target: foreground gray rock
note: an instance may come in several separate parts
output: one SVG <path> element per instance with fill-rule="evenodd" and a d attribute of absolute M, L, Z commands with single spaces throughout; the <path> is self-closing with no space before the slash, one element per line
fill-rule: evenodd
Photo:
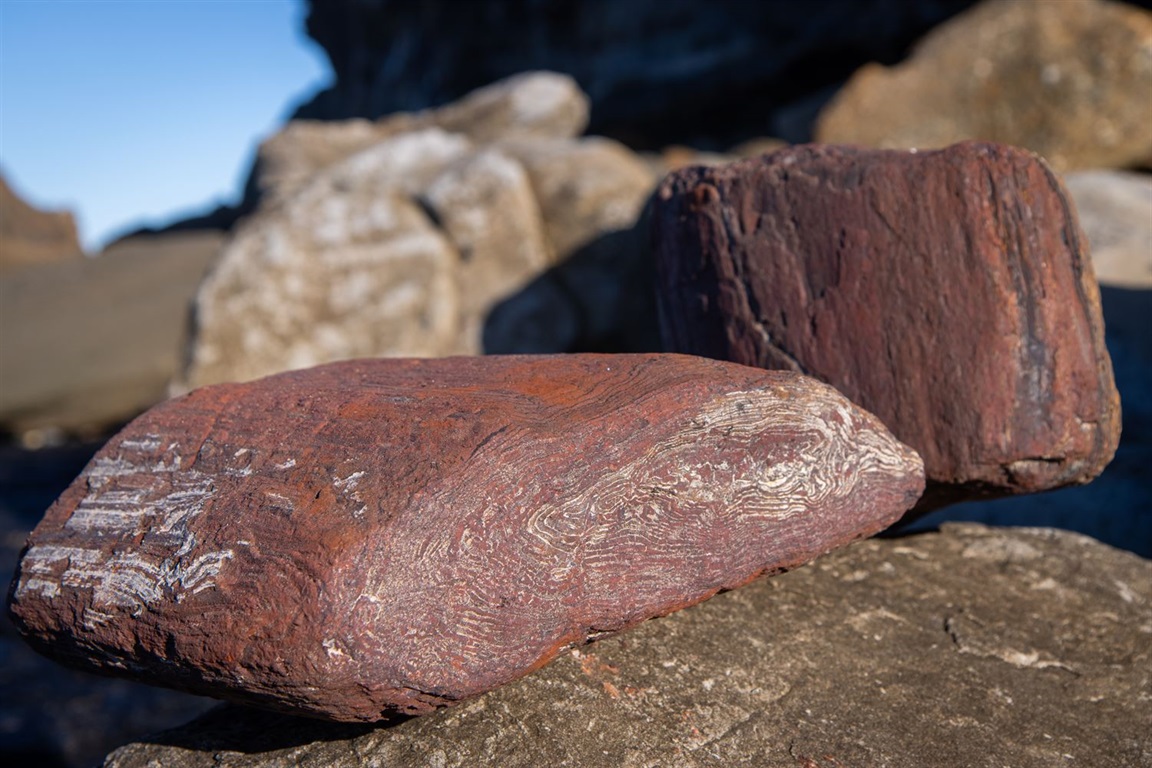
<path fill-rule="evenodd" d="M 329 725 L 231 707 L 222 708 L 187 726 L 117 750 L 104 763 L 109 768 L 226 766 L 230 768 L 297 766 L 679 766 L 754 765 L 784 768 L 916 768 L 950 765 L 1009 765 L 1019 768 L 1062 766 L 1145 766 L 1152 764 L 1147 695 L 1152 679 L 1152 563 L 1078 535 L 1047 529 L 991 529 L 976 525 L 958 525 L 915 537 L 861 542 L 802 569 L 719 597 L 630 633 L 569 654 L 545 670 L 450 711 L 381 728 Z"/>

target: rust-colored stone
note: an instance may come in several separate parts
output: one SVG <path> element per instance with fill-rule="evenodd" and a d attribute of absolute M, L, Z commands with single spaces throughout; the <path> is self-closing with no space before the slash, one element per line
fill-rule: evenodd
<path fill-rule="evenodd" d="M 653 222 L 660 281 L 661 321 L 666 341 L 673 349 L 762 367 L 798 370 L 829 382 L 872 413 L 923 456 L 929 485 L 919 511 L 976 496 L 1033 492 L 1092 480 L 1111 459 L 1120 437 L 1119 401 L 1104 340 L 1099 296 L 1086 243 L 1062 183 L 1038 157 L 1024 150 L 988 144 L 965 143 L 935 152 L 889 151 L 814 145 L 795 147 L 721 168 L 687 168 L 668 176 L 657 193 Z"/>
<path fill-rule="evenodd" d="M 764 574 L 779 572 L 890 524 L 918 498 L 923 486 L 922 462 L 874 419 L 830 387 L 803 376 L 678 355 L 580 356 L 351 361 L 240 384 L 212 386 L 160 405 L 132 423 L 99 453 L 31 535 L 10 598 L 10 612 L 29 641 L 41 651 L 69 664 L 270 707 L 339 720 L 374 720 L 391 712 L 422 713 L 496 687 L 541 666 L 562 650 L 690 605 Z"/>

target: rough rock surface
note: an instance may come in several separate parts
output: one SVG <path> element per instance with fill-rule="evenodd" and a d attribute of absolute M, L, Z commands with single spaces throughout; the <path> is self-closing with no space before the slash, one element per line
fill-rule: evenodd
<path fill-rule="evenodd" d="M 890 68 L 874 64 L 862 68 L 821 113 L 815 131 L 816 141 L 896 148 L 936 148 L 969 138 L 1028 147 L 1045 157 L 1057 170 L 1128 166 L 1152 159 L 1152 25 L 1151 12 L 1108 0 L 1063 0 L 1054 3 L 1031 0 L 988 0 L 929 33 L 906 62 Z"/>
<path fill-rule="evenodd" d="M 391 0 L 386 4 L 356 0 L 328 0 L 310 3 L 308 32 L 327 53 L 336 76 L 334 85 L 300 108 L 297 116 L 316 119 L 374 118 L 399 111 L 417 110 L 455 100 L 472 89 L 520 71 L 543 69 L 569 73 L 592 98 L 591 132 L 651 150 L 675 143 L 723 146 L 766 132 L 780 107 L 826 85 L 840 83 L 867 61 L 896 61 L 913 41 L 934 24 L 971 4 L 971 0 L 828 0 L 807 4 L 718 0 L 703 4 L 693 0 L 547 0 Z"/>
<path fill-rule="evenodd" d="M 1081 536 L 1047 529 L 989 529 L 973 524 L 912 537 L 861 542 L 790 573 L 740 589 L 587 649 L 572 651 L 541 672 L 449 711 L 380 728 L 340 726 L 227 707 L 179 729 L 121 748 L 106 759 L 106 768 L 344 766 L 678 766 L 755 765 L 770 768 L 916 768 L 955 765 L 1009 765 L 1019 768 L 1050 768 L 1057 765 L 1146 766 L 1152 762 L 1147 695 L 1152 679 L 1152 563 Z"/>
<path fill-rule="evenodd" d="M 32 207 L 13 191 L 4 177 L 0 175 L 0 274 L 12 272 L 30 266 L 65 261 L 76 262 L 83 258 L 83 251 L 79 243 L 75 221 L 70 212 L 45 212 Z"/>
<path fill-rule="evenodd" d="M 891 524 L 918 498 L 924 484 L 920 458 L 832 388 L 801 376 L 676 355 L 588 356 L 351 361 L 237 385 L 205 388 L 151 409 L 103 448 L 32 533 L 9 602 L 14 620 L 35 648 L 68 664 L 335 720 L 376 720 L 390 712 L 422 713 L 484 692 L 534 670 L 569 648 L 695 603 L 764 574 L 777 573 Z"/>
<path fill-rule="evenodd" d="M 1109 463 L 1120 437 L 1119 401 L 1103 336 L 1099 294 L 1087 248 L 1066 194 L 1056 176 L 1031 152 L 966 142 L 944 150 L 922 153 L 805 145 L 720 168 L 687 168 L 668 177 L 657 192 L 653 223 L 665 338 L 674 350 L 767 367 L 798 370 L 828 381 L 873 413 L 924 456 L 929 486 L 920 510 L 975 496 L 1023 493 L 1090 481 Z"/>
<path fill-rule="evenodd" d="M 200 287 L 196 301 L 196 318 L 187 382 L 192 387 L 224 381 L 251 379 L 292 368 L 302 368 L 337 359 L 379 355 L 441 355 L 465 351 L 460 331 L 459 288 L 456 278 L 457 251 L 412 196 L 472 150 L 470 143 L 461 136 L 431 129 L 389 139 L 349 158 L 314 178 L 284 203 L 250 217 L 226 245 L 217 266 Z"/>
<path fill-rule="evenodd" d="M 0 276 L 0 429 L 29 437 L 29 444 L 57 432 L 101 434 L 131 418 L 166 397 L 169 380 L 180 371 L 190 303 L 203 276 L 216 259 L 224 239 L 221 232 L 205 231 L 134 237 L 120 241 L 99 256 L 70 263 L 45 264 Z"/>

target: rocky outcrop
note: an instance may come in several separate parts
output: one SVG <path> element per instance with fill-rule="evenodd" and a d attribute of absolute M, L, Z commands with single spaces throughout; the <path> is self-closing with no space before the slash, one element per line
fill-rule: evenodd
<path fill-rule="evenodd" d="M 205 388 L 155 408 L 132 423 L 103 448 L 30 536 L 10 598 L 10 612 L 28 640 L 40 651 L 71 665 L 318 717 L 371 721 L 395 712 L 421 714 L 477 695 L 535 670 L 566 649 L 635 626 L 884 529 L 915 503 L 924 486 L 920 458 L 832 388 L 798 375 L 675 355 L 451 358 L 446 360 L 351 361 L 247 383 Z"/>
<path fill-rule="evenodd" d="M 1152 12 L 1109 0 L 1063 0 L 1059 2 L 1035 2 L 1031 0 L 988 0 L 926 35 L 908 60 L 890 68 L 874 64 L 862 68 L 821 113 L 814 133 L 817 141 L 894 148 L 939 148 L 968 138 L 1023 146 L 1041 154 L 1058 170 L 1128 166 L 1148 162 L 1152 155 L 1152 40 Z"/>
<path fill-rule="evenodd" d="M 538 72 L 497 84 L 439 110 L 369 123 L 291 125 L 263 146 L 255 184 L 261 189 L 260 210 L 237 228 L 216 269 L 200 288 L 185 387 L 240 380 L 342 359 L 379 356 L 438 356 L 498 350 L 522 352 L 523 329 L 516 325 L 484 326 L 491 309 L 547 270 L 591 243 L 632 228 L 655 179 L 644 162 L 619 144 L 603 138 L 575 139 L 587 115 L 584 99 L 568 78 Z M 558 303 L 578 327 L 599 328 L 619 316 L 620 295 L 601 291 L 597 285 L 578 285 Z M 616 250 L 608 256 L 614 263 L 609 281 L 642 258 L 646 252 Z"/>
<path fill-rule="evenodd" d="M 803 146 L 720 168 L 687 168 L 668 177 L 657 192 L 653 228 L 661 286 L 662 327 L 672 349 L 754 365 L 802 371 L 828 382 L 880 417 L 896 435 L 923 454 L 930 486 L 920 510 L 973 497 L 1033 492 L 1092 480 L 1111 459 L 1120 436 L 1119 402 L 1104 341 L 1098 290 L 1087 249 L 1067 195 L 1057 177 L 1030 152 L 992 145 L 968 143 L 926 153 Z"/>
<path fill-rule="evenodd" d="M 1046 529 L 992 529 L 967 524 L 913 537 L 861 542 L 796 571 L 755 584 L 585 649 L 573 650 L 540 672 L 447 712 L 375 729 L 338 726 L 227 707 L 179 729 L 124 747 L 108 757 L 105 767 L 264 768 L 279 766 L 437 765 L 678 766 L 755 765 L 773 768 L 860 766 L 907 768 L 978 763 L 990 754 L 998 764 L 1035 768 L 1069 764 L 1139 766 L 1152 754 L 1147 722 L 1152 616 L 1152 563 L 1078 535 Z"/>
<path fill-rule="evenodd" d="M 0 276 L 0 332 L 3 347 L 0 368 L 0 429 L 25 437 L 27 444 L 36 445 L 58 433 L 98 434 L 133 417 L 165 397 L 169 380 L 181 370 L 190 303 L 202 278 L 216 258 L 225 236 L 220 232 L 207 230 L 125 238 L 97 257 L 66 263 L 41 265 Z"/>
<path fill-rule="evenodd" d="M 85 255 L 79 243 L 75 220 L 70 212 L 45 212 L 30 206 L 13 191 L 4 177 L 0 175 L 0 274 L 5 274 L 31 266 L 60 262 L 78 262 Z"/>
<path fill-rule="evenodd" d="M 785 104 L 843 80 L 867 61 L 895 62 L 915 39 L 934 24 L 969 5 L 971 0 L 912 0 L 896 4 L 882 0 L 828 0 L 806 5 L 719 0 L 704 5 L 692 0 L 667 0 L 659 4 L 635 0 L 514 0 L 455 2 L 448 0 L 392 0 L 386 5 L 360 0 L 327 0 L 310 4 L 307 31 L 326 50 L 336 76 L 334 85 L 300 108 L 297 117 L 316 119 L 374 118 L 391 113 L 413 111 L 449 102 L 476 88 L 524 70 L 546 69 L 570 74 L 592 98 L 591 132 L 619 140 L 635 148 L 655 149 L 675 143 L 720 147 L 769 132 Z"/>

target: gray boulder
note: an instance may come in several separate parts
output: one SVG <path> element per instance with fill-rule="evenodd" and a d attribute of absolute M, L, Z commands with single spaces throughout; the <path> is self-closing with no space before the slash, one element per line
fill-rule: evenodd
<path fill-rule="evenodd" d="M 475 143 L 487 143 L 501 139 L 572 139 L 583 133 L 588 121 L 588 99 L 570 77 L 553 72 L 525 72 L 480 88 L 445 106 L 411 113 L 401 112 L 373 121 L 357 118 L 333 121 L 293 120 L 261 144 L 247 189 L 248 205 L 253 206 L 283 199 L 318 172 L 358 152 L 399 134 L 434 128 L 465 136 Z"/>
<path fill-rule="evenodd" d="M 528 351 L 520 338 L 534 334 L 514 317 L 510 328 L 485 325 L 493 307 L 523 290 L 549 268 L 610 235 L 631 229 L 656 179 L 646 164 L 621 144 L 602 138 L 575 139 L 587 119 L 587 100 L 568 77 L 531 72 L 484 88 L 451 105 L 422 113 L 395 115 L 378 122 L 293 123 L 263 146 L 252 183 L 258 191 L 256 212 L 236 227 L 216 269 L 199 289 L 187 367 L 176 389 L 241 380 L 352 357 L 469 355 L 492 350 Z M 644 251 L 619 238 L 598 261 L 612 263 L 553 305 L 573 316 L 576 336 L 586 327 L 616 327 L 620 276 L 632 269 Z M 567 351 L 549 327 L 539 329 L 547 351 Z"/>
<path fill-rule="evenodd" d="M 1063 182 L 1074 200 L 1081 225 L 1091 244 L 1094 268 L 1100 284 L 1133 289 L 1152 289 L 1152 175 L 1138 173 L 1097 169 L 1066 174 Z"/>

